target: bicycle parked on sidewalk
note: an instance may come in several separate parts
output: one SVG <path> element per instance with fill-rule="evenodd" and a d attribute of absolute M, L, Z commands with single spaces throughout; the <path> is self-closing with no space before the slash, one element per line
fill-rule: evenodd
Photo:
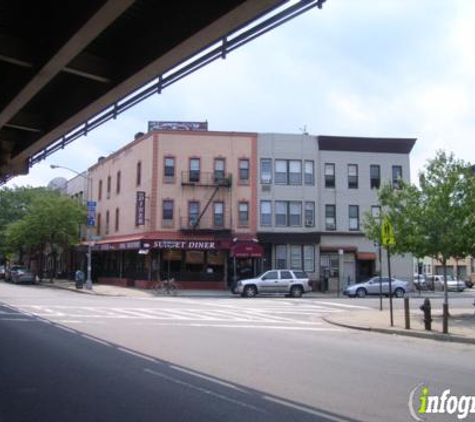
<path fill-rule="evenodd" d="M 181 288 L 180 284 L 176 282 L 173 278 L 170 279 L 160 280 L 154 283 L 152 287 L 153 292 L 157 295 L 177 295 L 179 290 L 181 290 Z"/>

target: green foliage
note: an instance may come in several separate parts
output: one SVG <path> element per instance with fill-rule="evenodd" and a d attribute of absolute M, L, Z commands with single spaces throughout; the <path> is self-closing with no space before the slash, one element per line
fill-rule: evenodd
<path fill-rule="evenodd" d="M 47 243 L 53 250 L 61 246 L 66 246 L 76 243 L 78 239 L 80 225 L 84 223 L 86 218 L 86 210 L 84 206 L 71 198 L 61 195 L 57 192 L 49 189 L 23 188 L 18 188 L 14 190 L 1 191 L 0 200 L 7 204 L 6 211 L 2 213 L 1 221 L 4 225 L 0 229 L 3 236 L 4 250 L 9 251 L 30 248 L 42 249 Z"/>
<path fill-rule="evenodd" d="M 383 186 L 378 193 L 379 200 L 385 213 L 393 224 L 395 232 L 396 245 L 390 249 L 397 253 L 410 253 L 419 258 L 430 256 L 443 262 L 452 257 L 462 257 L 475 254 L 475 180 L 470 165 L 460 160 L 456 160 L 453 155 L 439 151 L 434 159 L 430 161 L 423 172 L 419 176 L 419 187 L 401 182 L 401 189 L 394 189 L 389 185 Z M 364 221 L 364 230 L 367 237 L 374 240 L 379 238 L 378 228 L 379 224 L 378 220 L 366 215 Z"/>

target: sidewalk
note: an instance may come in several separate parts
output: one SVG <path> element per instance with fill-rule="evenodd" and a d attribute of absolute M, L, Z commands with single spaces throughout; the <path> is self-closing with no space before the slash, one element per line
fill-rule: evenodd
<path fill-rule="evenodd" d="M 405 329 L 405 323 L 404 310 L 397 309 L 393 311 L 393 325 L 391 328 L 390 314 L 388 308 L 382 311 L 375 309 L 369 310 L 355 311 L 332 315 L 324 318 L 326 322 L 342 327 L 360 330 L 387 334 L 400 335 L 444 341 L 463 343 L 475 345 L 475 320 L 474 307 L 470 308 L 449 308 L 450 315 L 448 325 L 449 334 L 442 334 L 442 310 L 434 309 L 432 313 L 432 331 L 426 331 L 424 325 L 423 315 L 422 311 L 416 310 L 410 310 L 410 329 Z"/>
<path fill-rule="evenodd" d="M 347 311 L 330 315 L 323 318 L 328 323 L 339 326 L 358 330 L 389 334 L 398 335 L 469 344 L 475 344 L 475 307 L 450 308 L 449 334 L 442 334 L 442 320 L 441 309 L 433 309 L 432 318 L 432 331 L 425 331 L 422 311 L 416 310 L 410 310 L 410 329 L 405 328 L 404 310 L 398 309 L 393 310 L 393 317 L 394 327 L 390 326 L 390 316 L 388 308 L 381 311 L 377 309 Z M 38 284 L 45 287 L 65 289 L 79 293 L 104 296 L 127 297 L 156 297 L 152 290 L 143 289 L 132 287 L 123 287 L 101 284 L 94 284 L 92 290 L 84 288 L 76 289 L 74 281 L 66 280 L 56 280 L 52 283 L 46 280 Z M 187 290 L 179 291 L 179 297 L 235 297 L 229 290 Z M 305 298 L 323 299 L 336 298 L 336 296 L 325 293 L 312 292 L 305 295 Z"/>

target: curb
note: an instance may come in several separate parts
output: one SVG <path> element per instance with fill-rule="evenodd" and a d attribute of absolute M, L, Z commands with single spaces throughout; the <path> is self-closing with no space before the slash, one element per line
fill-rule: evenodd
<path fill-rule="evenodd" d="M 326 317 L 321 318 L 329 324 L 345 328 L 362 331 L 379 333 L 382 334 L 398 335 L 416 338 L 420 338 L 434 340 L 439 341 L 459 343 L 466 344 L 471 344 L 475 345 L 475 339 L 464 337 L 458 335 L 435 333 L 430 334 L 425 332 L 403 331 L 393 329 L 377 328 L 368 327 L 362 326 L 357 326 L 333 321 Z"/>

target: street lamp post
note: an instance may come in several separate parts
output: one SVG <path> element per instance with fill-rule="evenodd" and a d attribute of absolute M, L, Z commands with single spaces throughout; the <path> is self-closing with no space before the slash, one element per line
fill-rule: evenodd
<path fill-rule="evenodd" d="M 92 270 L 92 242 L 89 235 L 89 228 L 90 227 L 86 226 L 86 237 L 88 245 L 87 250 L 87 275 L 85 287 L 89 290 L 92 290 L 92 280 L 91 276 Z M 89 184 L 90 181 L 88 176 L 83 173 L 80 173 L 70 168 L 63 166 L 51 164 L 50 167 L 52 169 L 64 169 L 76 174 L 76 175 L 84 178 L 87 183 L 86 187 L 87 191 L 87 196 L 89 196 L 90 187 Z"/>

